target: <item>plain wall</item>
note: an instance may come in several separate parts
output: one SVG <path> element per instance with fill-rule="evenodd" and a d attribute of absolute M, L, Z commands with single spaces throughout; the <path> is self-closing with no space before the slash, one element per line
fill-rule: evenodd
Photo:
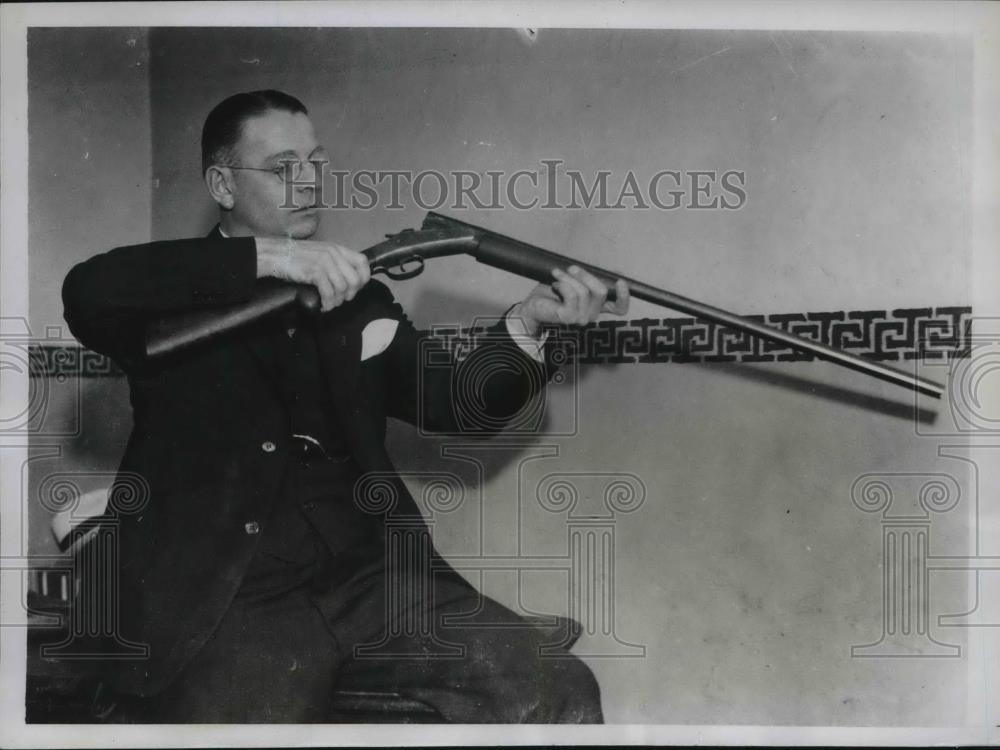
<path fill-rule="evenodd" d="M 32 28 L 29 34 L 29 223 L 31 303 L 30 313 L 33 330 L 63 323 L 59 289 L 66 273 L 74 263 L 112 247 L 149 241 L 151 223 L 150 174 L 152 165 L 147 34 L 146 29 L 114 28 Z"/>
<path fill-rule="evenodd" d="M 746 170 L 748 202 L 740 211 L 441 211 L 742 313 L 876 310 L 969 304 L 966 177 L 961 169 L 970 134 L 969 51 L 949 38 L 888 34 L 541 30 L 533 45 L 513 30 L 152 29 L 149 33 L 152 209 L 149 236 L 157 239 L 206 233 L 215 215 L 200 183 L 198 139 L 205 115 L 218 100 L 236 91 L 275 86 L 304 100 L 339 169 L 535 169 L 542 158 L 558 158 L 584 173 L 699 169 Z M 954 476 L 970 501 L 968 478 L 961 462 L 937 457 L 937 442 L 917 434 L 903 391 L 815 361 L 755 365 L 655 364 L 582 365 L 548 390 L 546 433 L 483 457 L 484 484 L 466 462 L 440 454 L 452 441 L 422 439 L 405 426 L 392 429 L 389 447 L 402 470 L 451 471 L 470 483 L 462 508 L 436 517 L 436 543 L 447 556 L 493 554 L 560 555 L 566 546 L 566 517 L 540 512 L 534 493 L 547 474 L 626 472 L 640 478 L 648 493 L 641 509 L 616 519 L 616 632 L 622 640 L 646 646 L 644 658 L 588 658 L 601 683 L 609 722 L 936 725 L 963 722 L 966 663 L 961 659 L 851 659 L 849 647 L 879 639 L 882 614 L 880 517 L 861 513 L 851 502 L 851 484 L 864 473 L 943 472 Z M 531 283 L 458 259 L 429 265 L 423 278 L 391 286 L 418 324 L 467 324 L 477 315 L 496 315 L 531 289 Z M 404 210 L 328 211 L 320 236 L 360 248 L 373 244 L 386 232 L 419 225 L 425 211 L 411 204 Z M 565 582 L 556 574 L 532 573 L 517 582 L 501 575 L 484 582 L 490 594 L 513 607 L 566 614 Z M 964 514 L 935 518 L 934 546 L 962 555 L 967 532 Z M 957 612 L 965 607 L 963 576 L 935 573 L 935 608 Z M 666 312 L 637 303 L 628 318 L 665 317 Z M 32 253 L 46 269 L 62 256 L 39 245 Z M 965 633 L 950 631 L 943 640 L 963 644 Z"/>
<path fill-rule="evenodd" d="M 29 329 L 37 343 L 55 348 L 75 343 L 62 317 L 61 285 L 71 265 L 116 246 L 148 242 L 151 238 L 151 139 L 147 29 L 137 28 L 35 28 L 28 30 L 29 193 Z M 24 482 L 29 502 L 30 550 L 51 555 L 57 550 L 49 529 L 49 514 L 37 493 L 44 478 L 56 471 L 77 477 L 84 491 L 109 483 L 108 473 L 117 468 L 131 425 L 127 385 L 122 378 L 33 378 L 31 400 L 43 405 L 32 425 L 33 460 Z"/>

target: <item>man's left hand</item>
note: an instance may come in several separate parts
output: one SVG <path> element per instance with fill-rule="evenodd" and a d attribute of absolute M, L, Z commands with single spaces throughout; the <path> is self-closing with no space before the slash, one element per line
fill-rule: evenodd
<path fill-rule="evenodd" d="M 604 312 L 619 315 L 626 315 L 629 305 L 629 290 L 627 284 L 619 278 L 615 287 L 616 297 L 614 302 L 607 301 L 608 290 L 604 283 L 585 270 L 574 265 L 564 271 L 558 268 L 553 270 L 554 281 L 550 284 L 539 284 L 526 299 L 511 311 L 512 315 L 523 319 L 529 334 L 537 336 L 542 324 L 585 325 L 594 321 Z"/>

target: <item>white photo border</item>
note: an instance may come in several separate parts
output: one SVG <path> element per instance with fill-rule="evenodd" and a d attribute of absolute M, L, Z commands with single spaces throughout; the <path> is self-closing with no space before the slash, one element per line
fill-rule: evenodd
<path fill-rule="evenodd" d="M 2 27 L 2 131 L 0 218 L 0 318 L 28 315 L 28 240 L 27 29 L 33 26 L 310 26 L 650 28 L 889 31 L 946 33 L 971 39 L 974 51 L 973 153 L 962 155 L 972 182 L 973 308 L 980 316 L 1000 317 L 1000 189 L 1000 76 L 1000 4 L 947 2 L 667 2 L 521 2 L 473 3 L 453 0 L 384 2 L 235 2 L 8 4 L 0 8 Z M 968 708 L 965 727 L 684 726 L 656 725 L 552 726 L 362 726 L 358 725 L 212 726 L 168 726 L 24 725 L 25 627 L 3 627 L 1 634 L 0 746 L 9 747 L 192 747 L 209 745 L 231 747 L 359 745 L 682 744 L 749 745 L 929 745 L 1000 744 L 1000 628 L 969 630 Z M 19 469 L 27 449 L 0 438 L 1 561 L 14 564 L 22 553 Z M 0 573 L 0 611 L 3 623 L 16 623 L 20 612 L 18 573 L 6 565 Z M 28 397 L 28 373 L 0 371 L 0 396 L 8 403 L 25 403 Z"/>

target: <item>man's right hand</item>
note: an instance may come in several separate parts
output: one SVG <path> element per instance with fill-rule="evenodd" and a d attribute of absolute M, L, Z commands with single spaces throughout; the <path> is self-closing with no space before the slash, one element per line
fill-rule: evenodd
<path fill-rule="evenodd" d="M 321 309 L 326 312 L 353 298 L 370 279 L 370 270 L 367 258 L 361 253 L 333 243 L 316 241 L 257 237 L 255 241 L 257 250 L 257 278 L 269 276 L 297 283 L 314 285 L 321 296 Z"/>

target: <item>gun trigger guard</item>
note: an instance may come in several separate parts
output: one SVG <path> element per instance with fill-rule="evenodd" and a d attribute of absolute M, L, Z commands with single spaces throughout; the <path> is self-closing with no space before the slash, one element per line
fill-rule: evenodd
<path fill-rule="evenodd" d="M 425 263 L 424 259 L 419 255 L 415 255 L 400 262 L 397 266 L 391 267 L 381 267 L 376 270 L 384 272 L 388 278 L 399 281 L 413 278 L 424 272 Z M 415 267 L 407 269 L 407 263 L 414 263 Z"/>

